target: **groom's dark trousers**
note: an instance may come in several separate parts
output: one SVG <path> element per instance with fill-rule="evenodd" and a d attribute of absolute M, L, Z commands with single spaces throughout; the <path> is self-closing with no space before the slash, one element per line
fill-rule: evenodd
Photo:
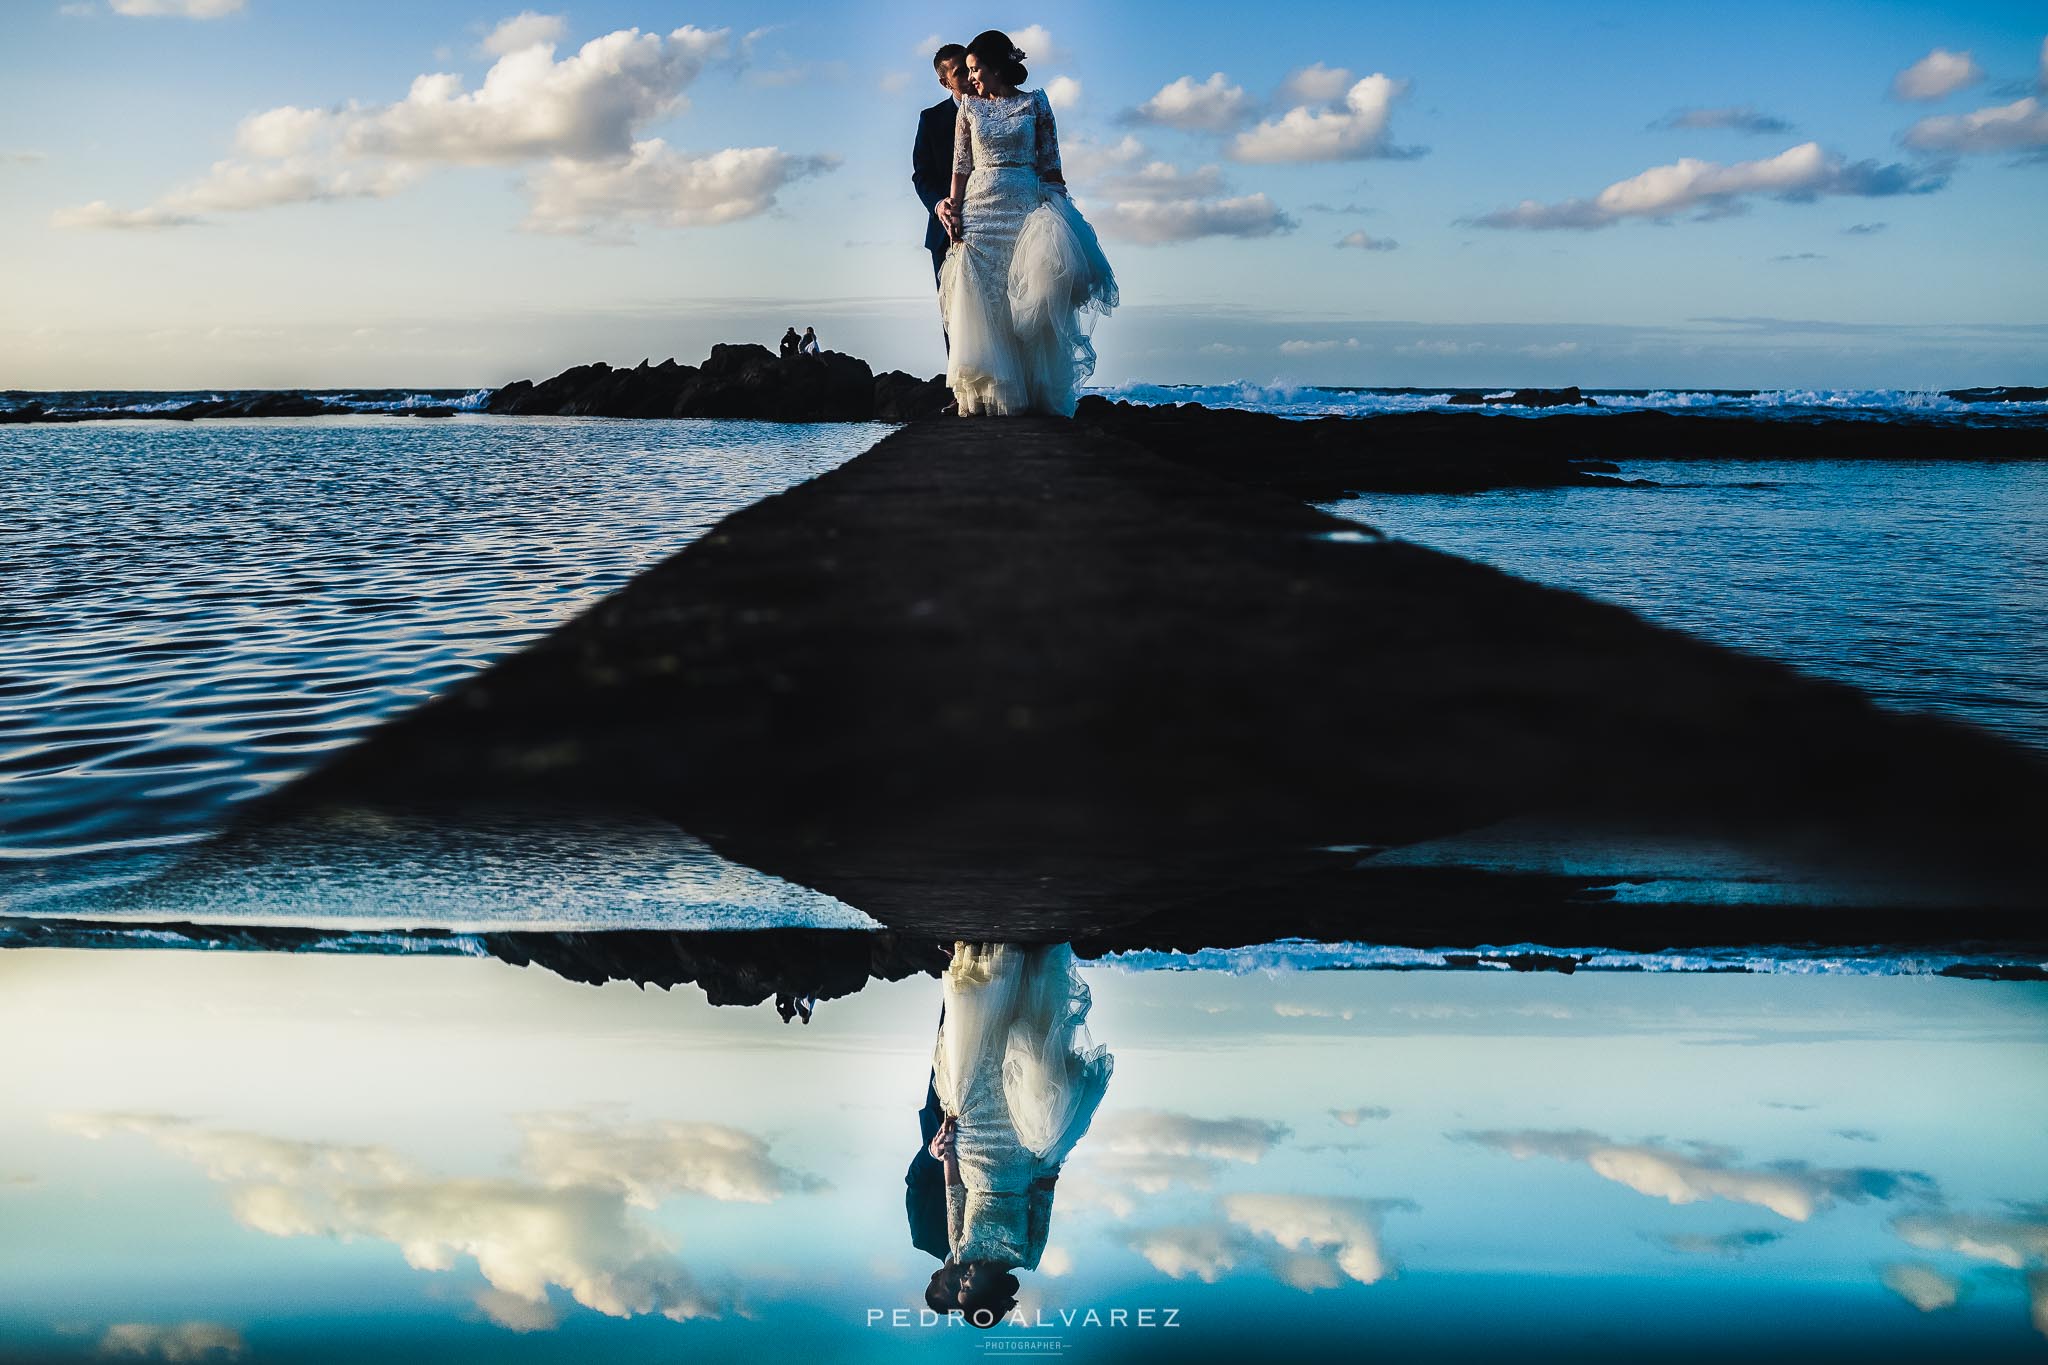
<path fill-rule="evenodd" d="M 950 194 L 956 118 L 958 114 L 957 101 L 950 97 L 921 112 L 913 155 L 913 184 L 927 211 L 925 245 L 932 256 L 935 284 L 949 244 L 948 235 L 935 216 L 935 207 Z"/>

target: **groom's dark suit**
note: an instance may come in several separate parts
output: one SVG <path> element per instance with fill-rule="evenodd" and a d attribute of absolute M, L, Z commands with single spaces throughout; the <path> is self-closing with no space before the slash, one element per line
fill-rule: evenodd
<path fill-rule="evenodd" d="M 950 194 L 956 118 L 958 114 L 958 101 L 950 97 L 921 112 L 913 155 L 913 183 L 927 211 L 925 246 L 932 256 L 935 282 L 950 242 L 946 232 L 932 211 Z"/>

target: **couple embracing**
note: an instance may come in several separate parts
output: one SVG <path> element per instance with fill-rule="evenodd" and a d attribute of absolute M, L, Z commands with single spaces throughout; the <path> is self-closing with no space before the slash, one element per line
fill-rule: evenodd
<path fill-rule="evenodd" d="M 1072 414 L 1081 384 L 1094 370 L 1095 352 L 1088 336 L 1089 314 L 1107 314 L 1118 302 L 1116 282 L 1094 232 L 1070 202 L 1062 173 L 1052 110 L 1043 89 L 1025 90 L 1024 55 L 1005 34 L 992 29 L 965 46 L 947 45 L 934 54 L 934 68 L 950 98 L 923 112 L 914 153 L 914 184 L 931 214 L 925 243 L 933 255 L 941 315 L 949 342 L 947 381 L 960 415 Z"/>

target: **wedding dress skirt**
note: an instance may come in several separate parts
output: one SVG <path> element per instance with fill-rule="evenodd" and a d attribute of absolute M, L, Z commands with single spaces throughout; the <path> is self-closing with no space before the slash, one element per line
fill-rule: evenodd
<path fill-rule="evenodd" d="M 1032 412 L 1071 416 L 1081 385 L 1094 371 L 1096 356 L 1089 334 L 1095 316 L 1108 314 L 1119 302 L 1115 278 L 1095 233 L 1062 191 L 1047 186 L 1029 166 L 986 166 L 969 174 L 963 210 L 964 240 L 953 244 L 941 268 L 939 300 L 949 339 L 948 383 L 963 414 L 1004 415 Z"/>

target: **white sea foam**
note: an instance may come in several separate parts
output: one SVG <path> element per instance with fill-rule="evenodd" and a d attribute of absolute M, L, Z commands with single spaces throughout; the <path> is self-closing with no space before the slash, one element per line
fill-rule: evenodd
<path fill-rule="evenodd" d="M 1234 407 L 1286 416 L 1356 416 L 1406 412 L 1487 410 L 1529 416 L 1596 411 L 1665 411 L 1736 417 L 1861 417 L 1873 420 L 1908 418 L 1989 419 L 2048 416 L 2048 401 L 1970 403 L 1936 391 L 1877 389 L 1787 389 L 1756 391 L 1584 389 L 1598 407 L 1521 408 L 1506 403 L 1513 389 L 1423 391 L 1293 385 L 1277 380 L 1267 385 L 1249 381 L 1212 385 L 1167 385 L 1135 382 L 1092 391 L 1108 399 L 1150 405 L 1197 403 L 1211 407 Z M 1484 403 L 1452 402 L 1460 394 L 1482 396 Z"/>

